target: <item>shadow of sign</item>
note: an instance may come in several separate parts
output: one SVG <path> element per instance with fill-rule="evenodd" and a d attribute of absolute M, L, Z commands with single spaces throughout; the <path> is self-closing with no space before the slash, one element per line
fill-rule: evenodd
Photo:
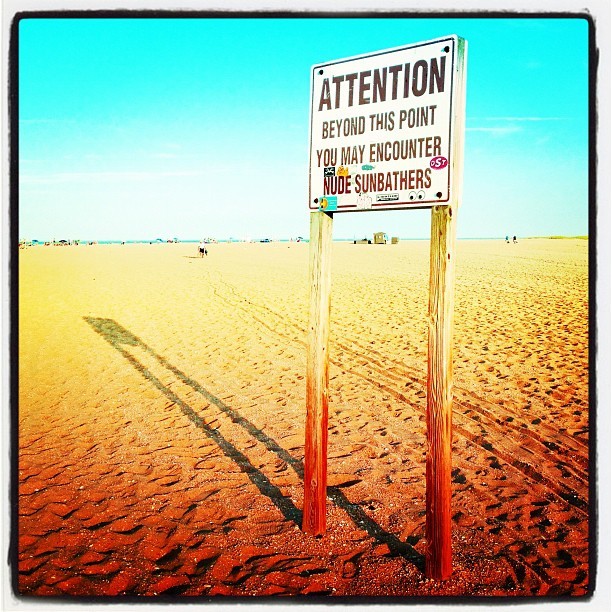
<path fill-rule="evenodd" d="M 251 463 L 248 458 L 218 431 L 208 425 L 195 411 L 136 358 L 128 349 L 134 346 L 146 352 L 183 383 L 201 395 L 211 404 L 230 417 L 233 423 L 241 427 L 294 470 L 299 477 L 303 479 L 304 467 L 302 462 L 294 457 L 264 432 L 198 383 L 166 360 L 138 337 L 112 319 L 92 317 L 84 317 L 85 321 L 132 365 L 141 375 L 178 407 L 188 419 L 218 445 L 225 455 L 234 461 L 263 495 L 267 496 L 276 506 L 285 518 L 301 526 L 303 513 L 270 481 L 268 477 Z M 338 487 L 328 487 L 327 496 L 335 504 L 346 512 L 353 522 L 380 543 L 387 544 L 392 554 L 402 556 L 424 572 L 424 556 L 419 553 L 407 542 L 403 542 L 394 535 L 386 531 L 369 517 L 358 504 L 352 503 Z"/>

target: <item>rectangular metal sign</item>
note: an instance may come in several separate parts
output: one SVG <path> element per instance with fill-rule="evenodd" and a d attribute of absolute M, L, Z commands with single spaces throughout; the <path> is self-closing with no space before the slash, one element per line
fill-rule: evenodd
<path fill-rule="evenodd" d="M 458 99 L 458 65 L 464 58 L 458 55 L 464 41 L 453 35 L 439 39 L 320 64 L 312 67 L 311 89 L 309 209 L 331 212 L 425 208 L 450 203 L 453 196 L 453 155 L 458 155 L 453 146 Z"/>

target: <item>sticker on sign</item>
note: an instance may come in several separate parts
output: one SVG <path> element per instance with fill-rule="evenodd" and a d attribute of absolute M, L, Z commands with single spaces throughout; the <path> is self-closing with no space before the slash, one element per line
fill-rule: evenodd
<path fill-rule="evenodd" d="M 456 137 L 462 137 L 464 105 L 463 68 L 465 41 L 454 35 L 439 39 L 323 63 L 312 67 L 311 89 L 309 209 L 321 210 L 320 201 L 334 197 L 334 212 L 430 207 L 450 203 L 453 197 L 453 176 L 460 147 L 454 146 Z"/>

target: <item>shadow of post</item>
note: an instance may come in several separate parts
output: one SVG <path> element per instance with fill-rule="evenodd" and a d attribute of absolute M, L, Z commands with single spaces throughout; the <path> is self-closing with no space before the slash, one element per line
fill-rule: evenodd
<path fill-rule="evenodd" d="M 302 461 L 294 457 L 285 449 L 279 446 L 277 442 L 256 426 L 158 354 L 138 337 L 111 319 L 91 317 L 84 317 L 85 321 L 130 363 L 140 374 L 180 408 L 189 419 L 210 438 L 215 441 L 224 453 L 233 460 L 265 496 L 269 497 L 287 519 L 294 522 L 301 527 L 302 514 L 263 473 L 252 465 L 246 456 L 221 435 L 218 431 L 208 426 L 198 414 L 131 354 L 123 345 L 138 347 L 143 350 L 184 383 L 200 394 L 209 402 L 231 418 L 232 422 L 242 427 L 253 437 L 290 466 L 302 480 L 304 469 Z M 402 541 L 394 535 L 386 531 L 369 517 L 358 504 L 351 503 L 338 487 L 328 487 L 327 496 L 332 502 L 345 511 L 357 526 L 363 529 L 375 540 L 388 545 L 390 552 L 394 555 L 400 555 L 415 565 L 419 570 L 424 571 L 426 559 L 408 543 Z"/>
<path fill-rule="evenodd" d="M 245 472 L 254 485 L 276 505 L 288 521 L 294 521 L 297 525 L 301 525 L 302 512 L 294 506 L 290 500 L 283 496 L 279 488 L 272 484 L 268 478 L 259 470 L 254 467 L 247 457 L 228 441 L 221 433 L 207 425 L 204 421 L 192 408 L 170 389 L 123 347 L 123 345 L 138 346 L 155 357 L 161 363 L 167 366 L 164 360 L 158 356 L 143 342 L 137 337 L 111 319 L 85 317 L 86 321 L 141 374 L 170 400 L 175 403 L 192 422 L 219 446 L 222 451 L 237 464 L 240 469 Z"/>

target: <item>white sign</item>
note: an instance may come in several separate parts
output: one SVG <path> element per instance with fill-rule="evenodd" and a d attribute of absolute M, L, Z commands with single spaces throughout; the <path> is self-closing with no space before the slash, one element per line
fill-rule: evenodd
<path fill-rule="evenodd" d="M 457 109 L 458 51 L 463 39 L 453 36 L 316 65 L 312 68 L 311 90 L 309 209 L 337 212 L 423 208 L 450 202 L 452 197 L 454 119 Z"/>

